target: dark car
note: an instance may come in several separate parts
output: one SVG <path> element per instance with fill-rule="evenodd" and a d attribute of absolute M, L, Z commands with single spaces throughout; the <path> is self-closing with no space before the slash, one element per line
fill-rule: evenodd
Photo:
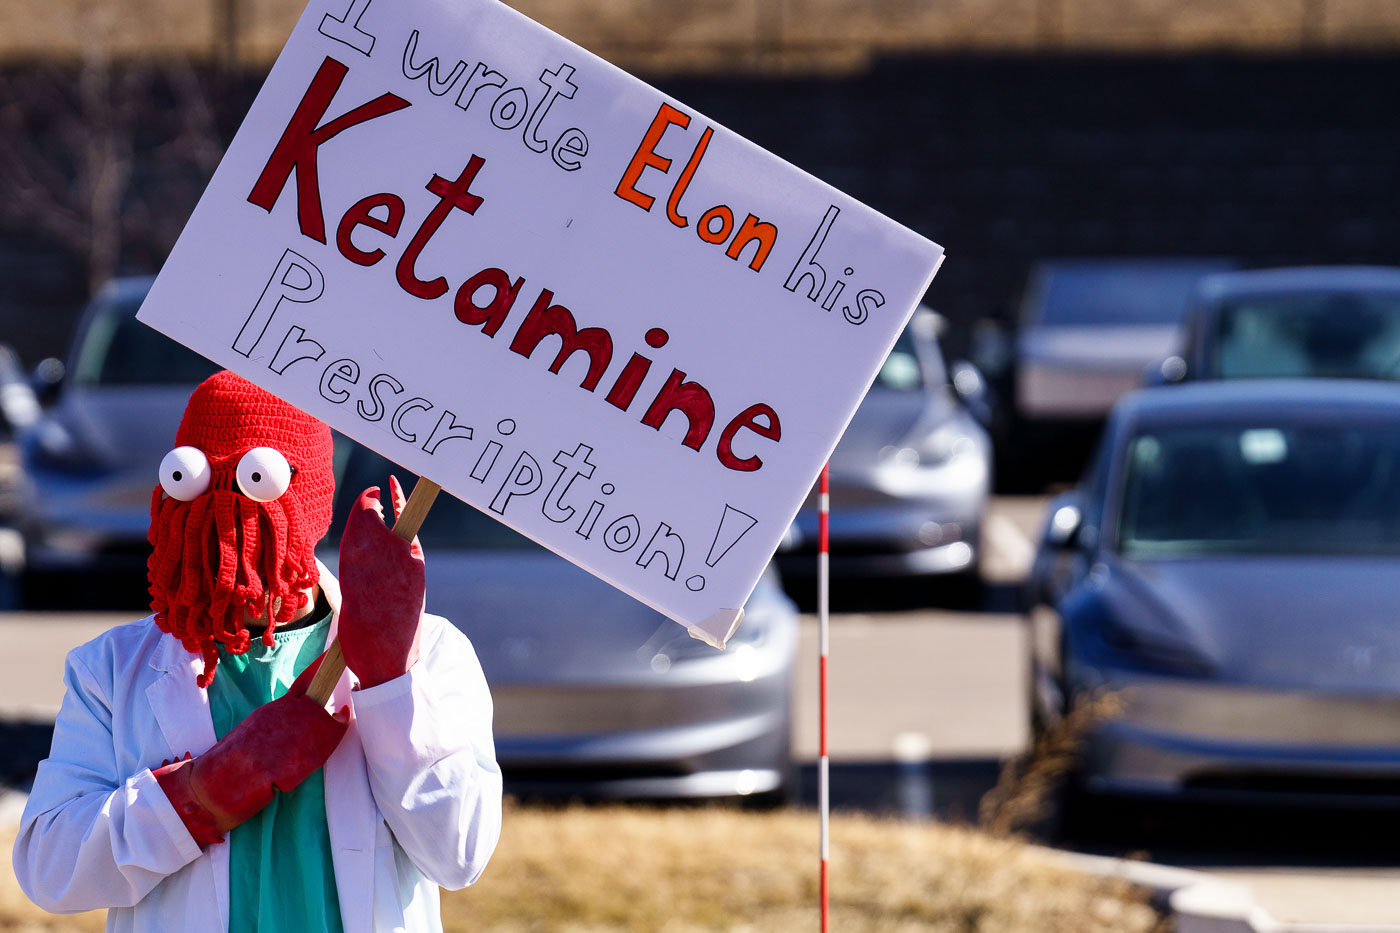
<path fill-rule="evenodd" d="M 96 573 L 139 583 L 144 577 L 151 494 L 160 461 L 170 449 L 179 420 L 193 388 L 216 369 L 216 365 L 135 319 L 135 314 L 151 285 L 150 277 L 114 279 L 96 294 L 78 323 L 54 403 L 19 435 L 22 482 L 17 519 L 24 545 L 24 589 L 27 599 L 83 603 L 84 579 Z"/>
<path fill-rule="evenodd" d="M 1333 378 L 1400 379 L 1400 269 L 1381 267 L 1304 267 L 1234 272 L 1209 276 L 1201 281 L 1188 314 L 1179 351 L 1156 365 L 1148 374 L 1149 383 L 1260 378 Z"/>
<path fill-rule="evenodd" d="M 1234 267 L 1230 261 L 1205 258 L 1087 258 L 1044 261 L 1033 267 L 1020 306 L 1013 346 L 998 354 L 1000 365 L 988 370 L 987 346 L 974 353 L 974 359 L 998 385 L 1003 400 L 999 407 L 1007 415 L 997 446 L 1013 448 L 1005 461 L 1018 483 L 1033 486 L 1066 473 L 1073 477 L 1118 396 L 1139 386 L 1145 368 L 1174 350 L 1192 291 L 1201 277 Z"/>
<path fill-rule="evenodd" d="M 1096 792 L 1189 798 L 1400 803 L 1400 628 L 1394 621 L 1400 594 L 1400 389 L 1372 382 L 1318 380 L 1258 381 L 1147 389 L 1120 400 L 1109 422 L 1098 454 L 1080 487 L 1052 502 L 1031 578 L 1032 720 L 1043 729 L 1100 690 L 1118 693 L 1122 712 L 1093 726 L 1086 737 L 1081 770 L 1082 786 Z"/>
<path fill-rule="evenodd" d="M 833 575 L 859 580 L 937 579 L 956 590 L 974 590 L 981 556 L 980 529 L 989 494 L 992 451 L 989 437 L 979 419 L 981 380 L 975 369 L 964 363 L 950 375 L 936 336 L 942 318 L 921 307 L 897 340 L 830 459 L 830 567 Z M 819 497 L 815 487 L 797 516 L 778 558 L 785 582 L 808 590 L 817 568 Z"/>
<path fill-rule="evenodd" d="M 511 794 L 566 799 L 721 798 L 781 800 L 791 789 L 791 706 L 798 633 L 796 610 L 771 572 L 762 578 L 748 602 L 743 621 L 723 652 L 695 639 L 680 625 L 448 494 L 437 498 L 419 533 L 427 559 L 427 608 L 456 624 L 472 641 L 492 691 L 496 750 Z M 386 487 L 391 470 L 411 489 L 414 477 L 366 448 L 353 444 L 338 490 L 337 518 L 318 556 L 333 568 L 345 514 L 358 493 L 370 485 Z"/>

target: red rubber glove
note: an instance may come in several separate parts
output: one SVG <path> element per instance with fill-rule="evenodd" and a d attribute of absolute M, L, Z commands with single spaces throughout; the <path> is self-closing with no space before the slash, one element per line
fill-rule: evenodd
<path fill-rule="evenodd" d="M 223 840 L 223 835 L 271 803 L 275 790 L 290 791 L 325 763 L 348 729 L 348 706 L 333 716 L 305 694 L 320 663 L 319 657 L 298 677 L 285 695 L 258 708 L 202 755 L 164 764 L 153 773 L 194 839 L 202 848 Z"/>
<path fill-rule="evenodd" d="M 362 687 L 372 687 L 404 675 L 417 660 L 419 632 L 425 597 L 425 567 L 422 550 L 416 537 L 410 545 L 385 525 L 379 487 L 371 487 L 359 496 L 350 513 L 341 540 L 339 571 L 342 599 L 337 636 L 347 665 L 356 674 Z M 391 476 L 390 489 L 396 520 L 405 505 L 405 497 L 397 479 Z"/>

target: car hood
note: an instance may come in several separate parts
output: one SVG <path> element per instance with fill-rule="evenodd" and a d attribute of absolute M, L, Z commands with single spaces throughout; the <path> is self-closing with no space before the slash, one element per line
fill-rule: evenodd
<path fill-rule="evenodd" d="M 448 619 L 471 639 L 489 681 L 500 684 L 530 682 L 584 683 L 653 678 L 653 658 L 665 649 L 671 657 L 719 657 L 721 652 L 691 638 L 682 626 L 567 561 L 541 549 L 513 552 L 434 549 L 428 556 L 427 609 Z M 774 616 L 793 616 L 792 608 L 770 580 L 763 579 L 750 599 L 736 640 L 742 640 Z"/>
<path fill-rule="evenodd" d="M 105 465 L 115 470 L 148 470 L 154 487 L 159 462 L 174 446 L 175 433 L 194 386 L 133 386 L 129 387 L 74 387 L 66 391 L 51 415 L 60 422 Z"/>
<path fill-rule="evenodd" d="M 1174 325 L 1126 325 L 1080 326 L 1037 324 L 1024 331 L 1018 339 L 1018 353 L 1022 362 L 1062 367 L 1086 368 L 1137 373 L 1151 363 L 1175 351 L 1179 340 L 1180 328 Z"/>
<path fill-rule="evenodd" d="M 1262 685 L 1345 691 L 1400 688 L 1400 558 L 1375 558 L 1290 556 L 1246 556 L 1183 560 L 1117 561 L 1110 574 L 1116 585 L 1133 592 L 1185 634 L 1222 679 Z"/>
<path fill-rule="evenodd" d="M 963 410 L 945 394 L 888 390 L 876 388 L 869 392 L 856 412 L 831 457 L 832 473 L 851 473 L 868 474 L 884 448 L 907 443 L 953 420 L 965 421 L 969 425 L 975 424 Z M 976 427 L 968 427 L 969 434 L 978 431 Z"/>

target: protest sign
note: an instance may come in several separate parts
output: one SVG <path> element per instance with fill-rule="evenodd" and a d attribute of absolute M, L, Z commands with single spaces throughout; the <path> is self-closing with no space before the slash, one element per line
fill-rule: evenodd
<path fill-rule="evenodd" d="M 942 258 L 940 248 L 494 0 L 311 0 L 139 313 L 140 319 L 276 394 L 633 595 L 716 645 L 731 635 L 750 592 Z"/>

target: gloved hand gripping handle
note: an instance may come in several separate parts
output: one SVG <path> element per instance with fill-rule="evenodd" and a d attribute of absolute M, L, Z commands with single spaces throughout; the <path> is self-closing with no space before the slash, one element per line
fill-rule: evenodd
<path fill-rule="evenodd" d="M 260 706 L 198 758 L 186 753 L 184 758 L 164 763 L 152 773 L 195 841 L 203 848 L 223 840 L 224 834 L 262 810 L 273 800 L 276 791 L 291 791 L 328 760 L 348 729 L 349 710 L 346 706 L 333 715 L 324 710 L 324 703 L 310 700 L 305 693 L 320 661 L 310 664 L 282 697 Z"/>
<path fill-rule="evenodd" d="M 412 542 L 437 495 L 442 487 L 427 478 L 419 478 L 402 509 L 398 510 L 392 532 L 406 541 Z M 328 701 L 334 688 L 346 666 L 338 638 L 328 647 L 323 660 L 307 692 L 307 696 L 323 705 Z"/>

